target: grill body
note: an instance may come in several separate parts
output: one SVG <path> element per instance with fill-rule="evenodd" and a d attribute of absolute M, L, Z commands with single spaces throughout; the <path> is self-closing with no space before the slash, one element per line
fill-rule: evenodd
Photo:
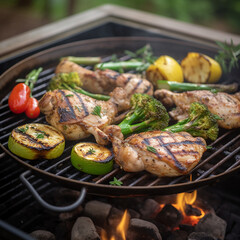
<path fill-rule="evenodd" d="M 8 108 L 7 101 L 8 95 L 2 98 L 1 140 L 2 148 L 7 155 L 16 160 L 25 167 L 40 175 L 72 189 L 79 190 L 83 187 L 87 188 L 89 193 L 112 196 L 133 196 L 146 195 L 169 194 L 191 190 L 210 183 L 238 170 L 240 168 L 239 149 L 239 129 L 228 131 L 221 130 L 219 137 L 215 142 L 211 143 L 212 149 L 207 151 L 204 155 L 200 163 L 191 172 L 192 178 L 191 182 L 189 175 L 176 178 L 159 178 L 146 172 L 134 173 L 126 173 L 116 166 L 113 171 L 106 175 L 97 177 L 92 175 L 88 175 L 74 169 L 70 162 L 70 153 L 72 148 L 76 143 L 75 141 L 67 142 L 64 154 L 59 158 L 51 161 L 42 159 L 35 161 L 21 159 L 15 156 L 8 151 L 7 146 L 8 136 L 13 128 L 29 122 L 24 115 L 13 115 Z M 124 54 L 124 50 L 135 51 L 147 44 L 150 44 L 156 56 L 165 55 L 169 55 L 180 61 L 191 51 L 200 52 L 212 57 L 216 54 L 216 49 L 202 46 L 198 44 L 173 40 L 167 40 L 159 38 L 131 37 L 121 37 L 119 38 L 104 38 L 77 42 L 64 45 L 43 51 L 25 59 L 12 67 L 2 75 L 1 81 L 8 85 L 14 84 L 14 79 L 25 76 L 30 70 L 41 66 L 44 69 L 40 76 L 33 93 L 34 97 L 39 98 L 45 93 L 49 81 L 54 74 L 54 70 L 59 61 L 62 56 L 72 55 L 83 56 L 101 56 L 103 61 L 107 61 L 111 58 L 112 54 L 117 54 L 119 58 L 124 59 L 128 58 Z M 111 186 L 109 183 L 115 176 L 124 183 L 123 186 Z M 234 75 L 230 78 L 223 78 L 222 83 L 234 81 Z M 46 123 L 43 114 L 35 122 Z M 89 141 L 95 141 L 90 138 Z"/>

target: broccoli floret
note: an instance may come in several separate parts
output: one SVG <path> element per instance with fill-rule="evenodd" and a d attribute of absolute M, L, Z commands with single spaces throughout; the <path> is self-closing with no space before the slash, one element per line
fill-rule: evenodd
<path fill-rule="evenodd" d="M 175 124 L 164 129 L 164 131 L 179 132 L 183 131 L 188 132 L 193 136 L 197 137 L 203 137 L 204 139 L 208 139 L 208 138 L 214 141 L 218 136 L 219 129 L 218 126 L 217 120 L 218 120 L 222 119 L 220 117 L 216 115 L 211 113 L 208 109 L 206 105 L 196 102 L 195 102 L 191 104 L 189 112 L 189 117 Z"/>
<path fill-rule="evenodd" d="M 69 73 L 59 73 L 52 77 L 52 78 L 49 83 L 48 90 L 61 89 L 65 89 L 69 90 L 73 92 L 77 92 L 88 96 L 98 100 L 102 100 L 106 101 L 110 99 L 110 96 L 103 95 L 90 93 L 81 88 L 81 87 L 83 84 L 79 77 L 78 73 L 76 72 L 71 72 Z"/>
<path fill-rule="evenodd" d="M 169 116 L 166 109 L 161 102 L 150 96 L 146 94 L 137 93 L 132 95 L 130 103 L 131 103 L 131 109 L 129 113 L 128 113 L 126 117 L 119 125 L 124 136 L 125 135 L 145 131 L 156 130 L 160 130 L 168 126 Z"/>
<path fill-rule="evenodd" d="M 48 89 L 50 90 L 59 89 L 67 89 L 68 87 L 72 88 L 76 87 L 80 87 L 83 85 L 81 81 L 77 72 L 72 72 L 68 73 L 59 73 L 52 77 L 52 78 L 49 83 Z"/>

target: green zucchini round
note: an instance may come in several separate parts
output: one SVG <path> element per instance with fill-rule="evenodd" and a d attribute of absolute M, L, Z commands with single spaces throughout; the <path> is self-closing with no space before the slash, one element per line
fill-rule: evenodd
<path fill-rule="evenodd" d="M 111 151 L 107 148 L 95 143 L 89 143 L 83 142 L 77 144 L 72 148 L 71 155 L 71 162 L 74 167 L 79 170 L 88 174 L 97 175 L 102 175 L 107 173 L 111 171 L 113 167 L 113 155 Z"/>
<path fill-rule="evenodd" d="M 60 131 L 53 127 L 48 125 L 36 123 L 29 123 L 31 124 L 26 124 L 13 129 L 9 137 L 8 143 L 8 147 L 11 152 L 20 157 L 31 160 L 43 158 L 46 159 L 53 159 L 59 157 L 63 153 L 65 146 L 65 141 L 64 137 Z"/>

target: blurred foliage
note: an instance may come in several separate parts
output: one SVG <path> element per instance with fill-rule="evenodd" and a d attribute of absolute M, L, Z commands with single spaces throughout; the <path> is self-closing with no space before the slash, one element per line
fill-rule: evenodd
<path fill-rule="evenodd" d="M 231 32 L 240 33 L 240 0 L 203 0 L 199 1 L 185 0 L 1 0 L 0 6 L 4 4 L 10 7 L 14 7 L 14 6 L 27 8 L 33 14 L 45 17 L 52 21 L 58 20 L 67 16 L 77 13 L 105 4 L 114 4 L 132 8 L 156 14 L 168 17 L 187 22 L 189 22 L 207 26 Z"/>

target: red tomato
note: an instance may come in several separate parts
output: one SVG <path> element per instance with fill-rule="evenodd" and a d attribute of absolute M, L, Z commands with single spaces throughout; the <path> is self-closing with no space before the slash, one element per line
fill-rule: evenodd
<path fill-rule="evenodd" d="M 27 105 L 27 108 L 25 112 L 26 116 L 32 119 L 36 118 L 38 117 L 40 113 L 40 109 L 38 105 L 38 100 L 36 98 L 30 97 Z"/>
<path fill-rule="evenodd" d="M 23 83 L 20 83 L 15 86 L 10 94 L 8 101 L 8 103 L 9 107 L 12 112 L 17 114 L 22 113 L 26 110 L 27 106 L 27 103 L 30 97 L 30 89 L 27 85 Z"/>

